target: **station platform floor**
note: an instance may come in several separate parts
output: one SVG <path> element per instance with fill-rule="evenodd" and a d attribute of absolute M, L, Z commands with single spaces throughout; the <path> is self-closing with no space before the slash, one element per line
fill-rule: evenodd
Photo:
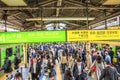
<path fill-rule="evenodd" d="M 11 75 L 14 76 L 14 74 L 18 71 L 22 73 L 23 79 L 24 80 L 32 80 L 30 79 L 29 78 L 30 74 L 29 73 L 28 66 L 26 69 L 25 66 L 23 63 L 20 63 L 20 65 L 19 69 L 15 70 L 11 73 L 5 74 L 4 75 L 0 77 L 0 80 L 6 80 L 6 75 L 10 75 L 7 77 L 11 77 Z M 55 80 L 64 80 L 64 77 L 63 79 L 64 75 L 64 73 L 63 75 L 60 68 L 60 64 L 56 61 L 56 75 Z M 96 80 L 90 77 L 89 78 L 88 80 Z M 47 77 L 46 80 L 49 80 Z M 93 76 L 94 76 L 94 75 L 93 74 Z"/>

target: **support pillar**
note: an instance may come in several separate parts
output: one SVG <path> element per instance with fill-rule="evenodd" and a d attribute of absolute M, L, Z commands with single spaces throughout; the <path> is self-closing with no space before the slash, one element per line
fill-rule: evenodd
<path fill-rule="evenodd" d="M 23 47 L 24 59 L 25 68 L 27 65 L 27 44 L 25 43 L 24 42 Z"/>
<path fill-rule="evenodd" d="M 90 53 L 90 41 L 87 41 L 86 44 L 86 51 L 89 51 Z"/>

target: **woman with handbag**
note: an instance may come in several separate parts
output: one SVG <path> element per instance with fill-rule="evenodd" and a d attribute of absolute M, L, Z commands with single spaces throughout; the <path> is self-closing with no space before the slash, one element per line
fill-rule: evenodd
<path fill-rule="evenodd" d="M 95 72 L 97 79 L 98 80 L 99 80 L 101 73 L 101 72 L 104 68 L 104 63 L 103 65 L 102 57 L 100 56 L 98 56 L 94 62 L 91 67 L 92 72 Z"/>

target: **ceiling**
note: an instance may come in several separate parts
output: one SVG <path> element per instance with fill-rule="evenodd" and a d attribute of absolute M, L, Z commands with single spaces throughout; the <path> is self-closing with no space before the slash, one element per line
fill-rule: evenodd
<path fill-rule="evenodd" d="M 52 23 L 53 24 L 63 23 L 67 25 L 66 26 L 64 29 L 90 29 L 89 26 L 90 25 L 98 22 L 102 20 L 104 20 L 113 16 L 118 15 L 120 14 L 120 0 L 84 0 L 18 0 L 14 0 L 14 4 L 13 2 L 10 3 L 6 1 L 13 1 L 11 0 L 0 0 L 0 19 L 3 20 L 7 20 L 7 22 L 12 23 L 17 28 L 21 30 L 45 30 L 46 28 L 45 26 Z M 85 20 L 83 21 L 81 20 L 67 21 L 61 20 L 63 21 L 58 21 L 54 20 L 50 21 L 37 20 L 33 21 L 26 21 L 26 19 L 33 18 L 38 18 L 38 17 L 42 18 L 49 17 L 85 17 L 93 17 L 96 19 L 89 21 Z"/>

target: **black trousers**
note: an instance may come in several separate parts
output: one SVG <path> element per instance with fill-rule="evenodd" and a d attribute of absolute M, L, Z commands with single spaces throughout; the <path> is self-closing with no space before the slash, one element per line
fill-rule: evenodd
<path fill-rule="evenodd" d="M 66 66 L 66 64 L 62 64 L 62 70 L 64 73 Z"/>
<path fill-rule="evenodd" d="M 35 73 L 31 73 L 32 77 L 32 80 L 39 80 L 38 75 Z"/>
<path fill-rule="evenodd" d="M 82 75 L 78 75 L 75 79 L 76 80 L 83 80 Z"/>

